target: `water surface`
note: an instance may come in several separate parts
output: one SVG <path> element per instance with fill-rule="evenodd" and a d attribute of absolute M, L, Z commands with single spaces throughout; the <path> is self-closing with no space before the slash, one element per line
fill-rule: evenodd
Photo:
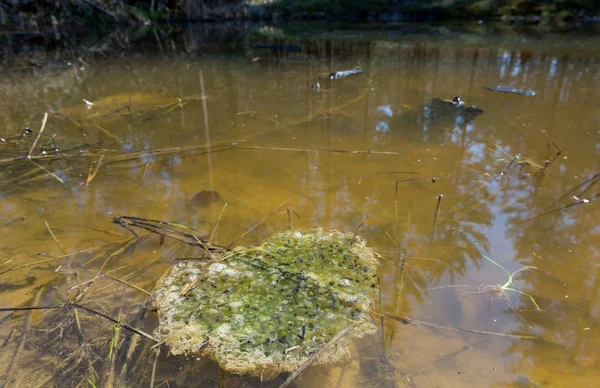
<path fill-rule="evenodd" d="M 7 161 L 30 152 L 30 138 L 13 145 L 0 144 L 0 227 L 1 231 L 0 280 L 3 307 L 46 305 L 77 299 L 78 292 L 87 291 L 79 302 L 148 332 L 155 329 L 154 313 L 143 310 L 148 295 L 111 278 L 107 274 L 150 292 L 175 258 L 198 256 L 198 250 L 148 235 L 139 241 L 111 222 L 111 217 L 128 215 L 185 224 L 208 236 L 226 202 L 226 206 L 213 241 L 226 246 L 284 202 L 291 210 L 293 227 L 356 230 L 382 255 L 380 308 L 393 314 L 438 325 L 406 325 L 373 317 L 381 327 L 379 334 L 356 342 L 345 364 L 310 367 L 295 386 L 535 387 L 594 386 L 600 375 L 598 360 L 599 209 L 594 199 L 600 186 L 574 188 L 599 172 L 600 134 L 600 55 L 562 37 L 539 39 L 495 37 L 474 39 L 392 35 L 358 39 L 365 31 L 341 39 L 271 40 L 273 44 L 300 45 L 301 51 L 252 48 L 243 42 L 222 52 L 195 47 L 193 31 L 184 38 L 187 55 L 170 51 L 167 40 L 143 55 L 81 63 L 63 70 L 4 71 L 0 109 L 3 138 L 18 135 L 28 125 L 37 136 L 45 111 L 51 114 L 33 155 L 46 143 L 49 159 Z M 146 340 L 95 317 L 58 310 L 2 313 L 1 380 L 14 386 L 150 385 L 156 352 Z M 269 382 L 223 374 L 215 363 L 193 357 L 172 357 L 163 347 L 155 365 L 154 386 L 278 386 L 285 377 Z M 423 113 L 423 106 L 434 98 L 451 99 L 457 96 L 485 111 L 472 120 L 452 116 L 435 120 Z M 277 211 L 238 244 L 250 245 L 289 225 L 287 213 Z M 537 91 L 535 96 L 495 93 L 482 89 L 496 84 Z M 325 75 L 359 66 L 367 73 L 331 82 Z M 446 327 L 536 337 L 529 339 L 451 330 Z M 586 47 L 600 47 L 596 38 L 585 37 Z M 526 266 L 504 287 L 509 274 Z M 107 116 L 93 115 L 105 103 Z M 70 154 L 62 158 L 52 145 Z M 71 148 L 86 145 L 79 156 Z M 82 98 L 95 104 L 90 110 Z"/>

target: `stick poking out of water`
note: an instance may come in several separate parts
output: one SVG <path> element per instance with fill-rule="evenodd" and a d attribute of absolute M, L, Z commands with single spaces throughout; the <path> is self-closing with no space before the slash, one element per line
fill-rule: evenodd
<path fill-rule="evenodd" d="M 431 232 L 430 242 L 432 243 L 434 239 L 439 211 L 441 200 L 443 196 L 441 193 L 437 198 L 437 202 L 436 207 L 434 213 L 434 219 Z"/>
<path fill-rule="evenodd" d="M 43 119 L 42 123 L 41 128 L 30 149 L 27 155 L 27 159 L 30 160 L 34 149 L 42 134 L 45 129 L 48 117 L 48 113 L 46 112 Z"/>

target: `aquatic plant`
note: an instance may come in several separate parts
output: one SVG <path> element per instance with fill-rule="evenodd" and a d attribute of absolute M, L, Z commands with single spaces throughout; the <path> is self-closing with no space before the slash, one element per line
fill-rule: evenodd
<path fill-rule="evenodd" d="M 508 277 L 504 284 L 483 285 L 479 286 L 465 285 L 452 285 L 429 288 L 427 291 L 449 288 L 466 288 L 458 294 L 463 295 L 470 295 L 489 294 L 494 295 L 501 300 L 505 300 L 511 308 L 513 308 L 512 304 L 506 293 L 507 291 L 511 291 L 520 295 L 527 297 L 533 304 L 537 311 L 542 311 L 533 296 L 516 288 L 515 287 L 513 281 L 515 275 L 520 272 L 528 270 L 536 270 L 537 268 L 533 266 L 525 266 L 511 273 L 497 262 L 487 256 L 483 255 L 484 258 L 500 268 L 506 273 Z"/>

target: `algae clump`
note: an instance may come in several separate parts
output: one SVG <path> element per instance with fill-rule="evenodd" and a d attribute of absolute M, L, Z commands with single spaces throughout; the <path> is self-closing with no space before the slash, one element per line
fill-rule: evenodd
<path fill-rule="evenodd" d="M 158 337 L 169 346 L 171 353 L 204 356 L 215 360 L 225 370 L 235 373 L 259 376 L 265 379 L 272 378 L 283 372 L 294 371 L 335 336 L 351 324 L 356 324 L 345 336 L 320 354 L 317 363 L 335 362 L 345 354 L 346 347 L 353 337 L 360 337 L 376 330 L 369 317 L 369 305 L 376 292 L 376 272 L 378 261 L 373 251 L 357 235 L 314 229 L 305 231 L 289 231 L 277 233 L 256 247 L 238 247 L 230 251 L 224 250 L 214 253 L 212 259 L 204 261 L 182 261 L 172 267 L 169 274 L 162 279 L 153 296 L 159 319 Z"/>

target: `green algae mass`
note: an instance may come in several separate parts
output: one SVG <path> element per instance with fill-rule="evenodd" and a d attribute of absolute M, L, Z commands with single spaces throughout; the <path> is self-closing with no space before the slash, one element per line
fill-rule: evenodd
<path fill-rule="evenodd" d="M 249 374 L 267 379 L 296 369 L 337 334 L 352 323 L 357 324 L 347 335 L 320 354 L 317 363 L 334 362 L 346 354 L 346 346 L 354 338 L 377 330 L 370 320 L 369 307 L 372 298 L 376 293 L 376 271 L 378 262 L 372 249 L 366 246 L 363 240 L 351 234 L 314 229 L 306 231 L 288 231 L 275 234 L 264 241 L 262 245 L 253 247 L 238 247 L 231 251 L 223 251 L 207 261 L 184 261 L 174 265 L 168 275 L 163 278 L 154 294 L 154 300 L 160 320 L 157 336 L 169 346 L 171 353 L 204 356 L 216 360 L 223 369 L 234 373 Z"/>

